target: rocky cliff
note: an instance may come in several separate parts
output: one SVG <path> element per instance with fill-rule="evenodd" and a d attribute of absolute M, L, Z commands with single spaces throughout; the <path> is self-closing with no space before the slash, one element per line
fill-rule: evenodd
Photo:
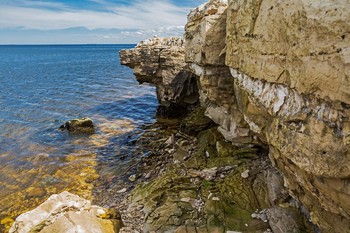
<path fill-rule="evenodd" d="M 199 92 L 199 102 L 206 110 L 205 114 L 218 124 L 218 131 L 234 145 L 267 145 L 269 149 L 269 157 L 273 164 L 284 176 L 284 186 L 288 188 L 290 195 L 302 203 L 312 222 L 318 226 L 322 232 L 350 232 L 350 120 L 350 35 L 350 2 L 334 0 L 317 1 L 307 0 L 290 1 L 268 0 L 247 1 L 239 0 L 210 0 L 209 2 L 191 11 L 188 17 L 183 43 L 182 39 L 155 39 L 139 44 L 135 49 L 121 52 L 122 63 L 131 66 L 139 80 L 154 83 L 157 87 L 158 98 L 163 105 L 194 104 Z"/>
<path fill-rule="evenodd" d="M 195 75 L 190 72 L 184 58 L 185 57 L 184 42 L 182 38 L 175 37 L 169 38 L 160 38 L 156 37 L 152 39 L 140 42 L 134 49 L 126 50 L 121 50 L 120 55 L 122 64 L 127 65 L 132 68 L 137 79 L 141 83 L 145 82 L 153 85 L 157 87 L 157 94 L 160 104 L 160 108 L 158 108 L 158 113 L 163 116 L 176 115 L 182 112 L 186 113 L 192 106 L 197 104 L 199 94 Z"/>

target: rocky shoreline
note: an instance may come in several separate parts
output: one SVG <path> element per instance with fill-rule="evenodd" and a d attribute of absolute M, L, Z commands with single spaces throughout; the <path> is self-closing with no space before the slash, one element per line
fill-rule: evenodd
<path fill-rule="evenodd" d="M 266 148 L 254 147 L 237 147 L 226 141 L 213 125 L 208 121 L 207 126 L 195 135 L 189 135 L 179 130 L 168 138 L 165 137 L 158 139 L 157 146 L 153 147 L 152 156 L 145 159 L 140 168 L 140 173 L 136 175 L 139 179 L 135 188 L 131 191 L 130 196 L 117 207 L 122 210 L 122 218 L 125 225 L 120 232 L 225 232 L 229 231 L 250 232 L 286 232 L 290 229 L 295 229 L 295 232 L 310 232 L 314 230 L 312 225 L 298 210 L 299 204 L 290 197 L 287 190 L 283 186 L 283 179 L 277 170 L 273 168 L 266 153 Z M 186 127 L 182 123 L 180 128 L 198 128 L 197 122 L 202 122 L 202 118 L 206 117 L 194 113 L 181 122 L 188 122 Z M 152 171 L 153 175 L 149 177 L 143 172 Z"/>
<path fill-rule="evenodd" d="M 158 116 L 180 119 L 178 123 L 151 128 L 145 137 L 141 137 L 135 142 L 150 153 L 136 164 L 123 189 L 115 188 L 113 179 L 105 181 L 106 192 L 97 195 L 96 204 L 120 210 L 124 226 L 119 232 L 272 232 L 276 233 L 293 232 L 350 232 L 350 192 L 349 188 L 350 164 L 349 138 L 350 126 L 349 68 L 350 54 L 350 26 L 346 19 L 350 17 L 349 2 L 342 2 L 301 0 L 297 2 L 265 1 L 241 1 L 212 0 L 189 12 L 184 38 L 154 38 L 141 42 L 135 48 L 120 51 L 121 63 L 132 68 L 139 83 L 146 82 L 156 86 L 159 103 Z"/>

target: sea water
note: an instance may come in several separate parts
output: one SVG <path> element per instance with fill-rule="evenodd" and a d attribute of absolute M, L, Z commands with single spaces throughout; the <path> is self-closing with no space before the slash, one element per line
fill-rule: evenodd
<path fill-rule="evenodd" d="M 141 134 L 143 126 L 154 122 L 157 103 L 154 87 L 138 84 L 129 68 L 120 65 L 118 53 L 120 49 L 130 48 L 135 45 L 48 45 L 36 46 L 0 46 L 0 221 L 6 223 L 20 214 L 35 207 L 52 194 L 67 190 L 90 199 L 95 182 L 101 175 L 114 177 L 123 172 L 134 157 L 139 156 L 130 140 Z M 74 135 L 58 130 L 59 126 L 68 120 L 81 117 L 90 117 L 96 125 L 96 133 L 87 135 Z"/>

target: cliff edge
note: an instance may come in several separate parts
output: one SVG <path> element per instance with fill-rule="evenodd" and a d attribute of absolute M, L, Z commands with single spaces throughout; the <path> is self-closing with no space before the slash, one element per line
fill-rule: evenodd
<path fill-rule="evenodd" d="M 210 0 L 209 2 L 195 9 L 190 12 L 185 30 L 184 39 L 176 39 L 177 43 L 160 43 L 158 38 L 139 44 L 135 49 L 120 52 L 122 63 L 131 67 L 139 80 L 155 84 L 161 105 L 194 104 L 198 101 L 206 109 L 205 114 L 217 124 L 219 132 L 234 145 L 266 145 L 269 149 L 269 157 L 272 163 L 283 175 L 285 185 L 291 196 L 301 203 L 311 221 L 319 227 L 322 232 L 350 232 L 350 120 L 350 22 L 350 2 L 334 0 L 317 1 L 307 0 L 290 1 L 267 0 L 248 1 L 238 0 Z"/>

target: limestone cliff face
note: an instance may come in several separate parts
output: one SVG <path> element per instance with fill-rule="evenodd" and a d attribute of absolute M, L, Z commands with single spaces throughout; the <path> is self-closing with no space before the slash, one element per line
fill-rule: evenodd
<path fill-rule="evenodd" d="M 331 0 L 319 1 L 305 0 L 292 1 L 269 0 L 248 1 L 244 0 L 212 0 L 190 12 L 185 34 L 185 49 L 182 43 L 178 49 L 182 49 L 183 55 L 178 60 L 182 67 L 188 67 L 198 78 L 198 84 L 201 105 L 207 108 L 206 115 L 219 125 L 219 130 L 225 138 L 235 144 L 251 144 L 262 143 L 268 145 L 270 150 L 269 156 L 274 165 L 282 172 L 286 186 L 293 197 L 301 202 L 310 214 L 311 221 L 319 226 L 322 232 L 350 232 L 350 114 L 350 22 L 350 1 Z M 149 61 L 146 67 L 157 67 L 164 63 L 145 57 L 139 57 L 138 63 Z M 133 67 L 136 74 L 142 65 L 137 65 Z M 149 74 L 148 68 L 141 68 L 148 71 L 141 73 Z M 171 56 L 163 59 L 174 60 Z"/>
<path fill-rule="evenodd" d="M 147 82 L 156 86 L 158 99 L 162 107 L 161 111 L 176 111 L 180 109 L 185 110 L 198 102 L 198 89 L 195 75 L 190 72 L 184 59 L 185 53 L 183 39 L 178 37 L 162 38 L 154 37 L 154 38 L 140 42 L 134 49 L 126 50 L 122 50 L 120 53 L 121 63 L 132 68 L 137 79 L 141 83 Z"/>
<path fill-rule="evenodd" d="M 245 74 L 268 82 L 279 83 L 295 89 L 301 94 L 312 94 L 321 98 L 350 103 L 350 83 L 348 79 L 350 75 L 350 52 L 349 47 L 350 39 L 349 35 L 350 27 L 348 19 L 350 14 L 349 1 L 335 0 L 314 1 L 310 0 L 285 1 L 271 0 L 259 0 L 255 1 L 231 0 L 227 12 L 227 48 L 226 65 L 238 69 Z"/>
<path fill-rule="evenodd" d="M 234 82 L 229 69 L 225 64 L 226 39 L 227 1 L 214 0 L 192 10 L 188 16 L 188 22 L 185 29 L 185 50 L 186 54 L 185 59 L 193 73 L 199 77 L 199 84 L 201 104 L 207 107 L 206 115 L 219 125 L 219 130 L 227 140 L 238 142 L 252 142 L 252 135 L 249 131 L 249 127 L 239 110 L 235 96 L 235 92 L 240 91 L 235 89 Z"/>
<path fill-rule="evenodd" d="M 347 19 L 350 17 L 349 1 L 321 1 L 301 0 L 292 2 L 271 0 L 271 1 L 239 1 L 230 1 L 227 11 L 226 64 L 229 68 L 237 86 L 249 96 L 248 108 L 255 108 L 264 114 L 251 114 L 257 111 L 242 110 L 242 113 L 253 131 L 265 139 L 270 148 L 270 158 L 282 172 L 285 178 L 285 185 L 289 187 L 292 194 L 306 206 L 311 215 L 311 220 L 319 226 L 323 232 L 350 232 L 350 191 L 348 187 L 350 174 L 349 119 L 349 105 L 350 40 L 349 35 L 350 25 Z"/>

